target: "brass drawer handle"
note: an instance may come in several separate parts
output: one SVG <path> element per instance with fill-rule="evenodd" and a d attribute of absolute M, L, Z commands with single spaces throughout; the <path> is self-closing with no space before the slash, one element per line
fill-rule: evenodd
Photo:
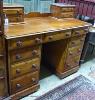
<path fill-rule="evenodd" d="M 37 55 L 38 51 L 37 50 L 33 50 L 32 53 L 33 56 Z"/>
<path fill-rule="evenodd" d="M 22 41 L 17 41 L 16 45 L 18 46 L 16 47 L 21 47 L 22 45 Z"/>
<path fill-rule="evenodd" d="M 36 38 L 35 41 L 35 42 L 39 44 L 43 42 L 42 41 L 40 38 Z"/>
<path fill-rule="evenodd" d="M 17 53 L 16 58 L 17 60 L 23 58 L 18 54 Z"/>
<path fill-rule="evenodd" d="M 3 75 L 1 78 L 0 76 L 0 80 L 4 80 L 5 78 Z"/>
<path fill-rule="evenodd" d="M 21 84 L 16 84 L 16 88 L 18 89 L 21 88 Z"/>
<path fill-rule="evenodd" d="M 33 83 L 37 81 L 36 80 L 35 78 L 32 78 L 32 81 Z"/>
<path fill-rule="evenodd" d="M 16 73 L 18 74 L 22 71 L 20 69 L 16 69 Z"/>
<path fill-rule="evenodd" d="M 51 40 L 53 39 L 53 36 L 50 36 L 48 37 L 50 41 Z"/>

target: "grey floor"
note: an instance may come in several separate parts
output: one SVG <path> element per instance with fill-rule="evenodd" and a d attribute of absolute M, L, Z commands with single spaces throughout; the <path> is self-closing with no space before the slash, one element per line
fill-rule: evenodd
<path fill-rule="evenodd" d="M 20 100 L 35 100 L 36 97 L 37 99 L 37 97 L 42 95 L 43 94 L 44 94 L 49 91 L 55 88 L 55 87 L 59 87 L 58 86 L 65 83 L 66 82 L 67 82 L 80 75 L 82 75 L 89 79 L 90 80 L 94 83 L 95 83 L 95 79 L 89 76 L 88 74 L 93 71 L 95 70 L 95 59 L 93 59 L 81 65 L 79 70 L 77 70 L 79 71 L 61 80 L 55 75 L 53 73 L 52 75 L 45 78 L 41 80 L 40 79 L 39 85 L 40 83 L 40 89 L 36 92 L 32 94 L 28 95 L 30 96 L 25 97 L 22 99 Z"/>

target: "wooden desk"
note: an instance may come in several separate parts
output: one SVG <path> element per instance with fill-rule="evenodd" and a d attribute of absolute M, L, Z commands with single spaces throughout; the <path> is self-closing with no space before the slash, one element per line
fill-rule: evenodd
<path fill-rule="evenodd" d="M 9 84 L 9 90 L 10 94 L 13 99 L 16 99 L 31 93 L 32 92 L 36 91 L 39 87 L 39 82 L 40 62 L 41 61 L 44 63 L 45 67 L 49 65 L 50 67 L 54 69 L 55 73 L 56 74 L 60 77 L 58 78 L 63 78 L 77 71 L 79 67 L 79 62 L 82 49 L 85 37 L 86 34 L 90 25 L 88 23 L 80 21 L 76 19 L 71 18 L 65 19 L 58 19 L 50 17 L 38 17 L 36 18 L 25 19 L 25 21 L 24 23 L 14 24 L 9 25 L 9 27 L 5 29 L 5 30 L 6 50 L 8 66 L 7 65 L 8 70 Z"/>

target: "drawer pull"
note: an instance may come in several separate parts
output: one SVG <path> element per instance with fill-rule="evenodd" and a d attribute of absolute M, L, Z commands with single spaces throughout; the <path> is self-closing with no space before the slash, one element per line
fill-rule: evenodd
<path fill-rule="evenodd" d="M 37 65 L 36 64 L 32 64 L 32 67 L 33 69 L 37 69 Z"/>
<path fill-rule="evenodd" d="M 74 41 L 71 42 L 74 46 L 75 42 Z"/>
<path fill-rule="evenodd" d="M 20 69 L 16 69 L 16 73 L 18 74 L 22 71 Z"/>
<path fill-rule="evenodd" d="M 2 76 L 1 78 L 0 76 L 0 80 L 2 80 L 6 78 Z"/>
<path fill-rule="evenodd" d="M 34 78 L 32 78 L 32 82 L 36 82 L 36 79 Z"/>
<path fill-rule="evenodd" d="M 74 53 L 70 52 L 69 54 L 72 55 Z"/>
<path fill-rule="evenodd" d="M 66 36 L 70 36 L 70 33 L 66 33 Z"/>
<path fill-rule="evenodd" d="M 38 51 L 37 53 L 37 50 L 33 50 L 32 53 L 33 56 L 37 55 Z"/>
<path fill-rule="evenodd" d="M 53 39 L 53 36 L 50 36 L 48 37 L 50 41 L 51 40 Z"/>
<path fill-rule="evenodd" d="M 80 34 L 80 32 L 79 31 L 75 31 L 76 34 Z"/>
<path fill-rule="evenodd" d="M 38 38 L 35 39 L 36 43 L 40 44 L 41 42 L 42 44 L 42 40 Z"/>
<path fill-rule="evenodd" d="M 79 49 L 78 52 L 81 52 L 81 49 Z"/>
<path fill-rule="evenodd" d="M 23 58 L 18 54 L 17 53 L 16 58 L 17 60 Z"/>
<path fill-rule="evenodd" d="M 79 40 L 82 42 L 85 40 L 83 39 Z"/>
<path fill-rule="evenodd" d="M 16 43 L 17 47 L 21 47 L 22 45 L 22 41 L 19 41 Z"/>
<path fill-rule="evenodd" d="M 16 84 L 16 88 L 18 89 L 22 87 L 21 86 L 20 84 Z"/>

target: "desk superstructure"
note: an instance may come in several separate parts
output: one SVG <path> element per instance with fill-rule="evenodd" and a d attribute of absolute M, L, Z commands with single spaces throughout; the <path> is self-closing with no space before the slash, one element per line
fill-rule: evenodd
<path fill-rule="evenodd" d="M 59 78 L 63 78 L 77 71 L 79 67 L 79 62 L 84 42 L 86 34 L 90 25 L 88 23 L 72 18 L 61 19 L 57 19 L 53 17 L 35 17 L 33 18 L 25 19 L 25 22 L 23 23 L 10 24 L 5 30 L 6 51 L 7 56 L 6 57 L 7 61 L 7 65 L 9 89 L 9 93 L 13 99 L 14 100 L 22 97 L 35 91 L 39 88 L 39 78 L 41 62 L 45 63 L 44 64 L 44 67 L 48 66 L 52 68 Z"/>

